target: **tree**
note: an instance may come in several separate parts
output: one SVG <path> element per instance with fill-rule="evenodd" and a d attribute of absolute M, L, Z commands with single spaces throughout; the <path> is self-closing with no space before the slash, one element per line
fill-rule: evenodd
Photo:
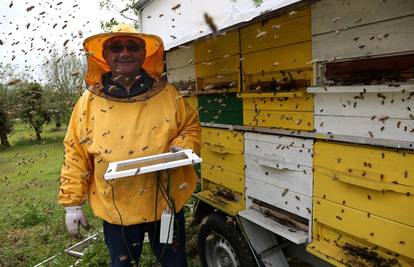
<path fill-rule="evenodd" d="M 10 145 L 10 143 L 8 141 L 8 137 L 7 135 L 11 133 L 13 128 L 13 127 L 10 120 L 9 115 L 1 106 L 0 109 L 0 131 L 1 147 L 9 147 Z"/>
<path fill-rule="evenodd" d="M 65 50 L 59 53 L 54 48 L 49 57 L 45 59 L 42 69 L 44 77 L 46 78 L 47 83 L 44 87 L 45 92 L 44 96 L 46 104 L 46 108 L 55 123 L 56 129 L 60 129 L 61 125 L 68 122 L 74 104 L 83 91 L 85 87 L 83 79 L 86 68 L 86 63 L 85 59 L 78 56 L 74 53 L 69 53 Z"/>
<path fill-rule="evenodd" d="M 45 123 L 50 121 L 50 115 L 47 111 L 44 104 L 44 92 L 42 88 L 39 84 L 35 83 L 29 83 L 21 89 L 19 93 L 20 109 L 20 116 L 24 123 L 28 123 L 32 127 L 35 132 L 37 142 L 42 140 L 41 136 L 42 128 Z"/>
<path fill-rule="evenodd" d="M 8 139 L 8 134 L 12 133 L 13 127 L 13 118 L 15 118 L 17 113 L 17 95 L 16 93 L 19 87 L 22 80 L 25 80 L 25 74 L 18 72 L 16 68 L 10 64 L 5 64 L 0 61 L 0 138 L 2 147 L 6 147 L 10 146 Z"/>
<path fill-rule="evenodd" d="M 11 113 L 7 111 L 7 106 L 6 104 L 8 92 L 7 93 L 7 88 L 0 84 L 0 132 L 1 146 L 4 147 L 8 147 L 10 146 L 7 135 L 11 133 L 13 129 L 13 125 L 11 119 L 10 121 L 10 117 Z"/>
<path fill-rule="evenodd" d="M 138 1 L 134 0 L 127 0 L 125 6 L 121 9 L 115 4 L 113 0 L 100 0 L 99 5 L 101 9 L 106 9 L 116 13 L 128 21 L 128 23 L 133 24 L 134 28 L 139 29 L 140 27 L 138 19 L 139 17 L 139 11 L 132 6 Z M 100 21 L 101 27 L 104 31 L 110 31 L 112 27 L 112 26 L 116 25 L 120 23 L 120 21 L 119 21 L 113 17 L 108 21 Z"/>

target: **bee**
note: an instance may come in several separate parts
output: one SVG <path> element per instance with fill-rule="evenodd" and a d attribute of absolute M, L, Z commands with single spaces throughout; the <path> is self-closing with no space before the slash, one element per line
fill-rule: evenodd
<path fill-rule="evenodd" d="M 213 241 L 211 240 L 215 239 L 215 235 L 216 234 L 212 233 L 208 236 L 207 236 L 206 240 L 209 241 Z"/>
<path fill-rule="evenodd" d="M 148 190 L 146 189 L 142 188 L 138 190 L 138 195 L 140 195 L 140 196 Z"/>
<path fill-rule="evenodd" d="M 209 13 L 204 13 L 204 17 L 205 21 L 210 28 L 213 33 L 216 33 L 218 29 L 214 22 L 212 17 L 207 14 Z"/>
<path fill-rule="evenodd" d="M 171 8 L 171 10 L 175 11 L 182 6 L 180 5 L 182 4 L 178 4 L 176 5 Z"/>
<path fill-rule="evenodd" d="M 84 144 L 88 142 L 89 141 L 91 141 L 89 137 L 87 137 L 83 139 L 78 143 L 80 144 Z"/>
<path fill-rule="evenodd" d="M 181 191 L 188 187 L 188 183 L 184 182 L 185 183 L 180 184 L 178 188 L 180 191 Z"/>
<path fill-rule="evenodd" d="M 266 31 L 259 31 L 258 29 L 258 32 L 256 36 L 256 38 L 260 38 L 268 34 L 267 33 Z"/>
<path fill-rule="evenodd" d="M 279 30 L 281 26 L 282 25 L 272 25 L 272 29 L 275 30 Z"/>

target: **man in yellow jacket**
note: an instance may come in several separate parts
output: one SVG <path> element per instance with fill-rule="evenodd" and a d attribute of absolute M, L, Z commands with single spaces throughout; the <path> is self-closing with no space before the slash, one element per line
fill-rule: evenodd
<path fill-rule="evenodd" d="M 128 25 L 119 25 L 111 32 L 91 36 L 84 41 L 84 48 L 88 58 L 88 68 L 85 80 L 88 87 L 75 105 L 64 142 L 65 150 L 65 162 L 62 168 L 59 201 L 66 209 L 66 224 L 69 232 L 74 235 L 79 234 L 79 224 L 88 225 L 81 207 L 87 199 L 95 215 L 103 219 L 105 241 L 110 253 L 112 266 L 131 266 L 138 265 L 145 232 L 149 234 L 152 248 L 163 266 L 186 266 L 184 220 L 183 207 L 196 187 L 196 174 L 191 166 L 172 169 L 159 175 L 152 173 L 108 181 L 103 177 L 109 163 L 117 161 L 167 152 L 177 148 L 190 148 L 199 154 L 201 129 L 197 114 L 186 102 L 172 85 L 166 83 L 160 79 L 164 66 L 164 54 L 163 42 L 158 36 L 138 33 Z M 174 240 L 172 244 L 159 244 L 160 221 L 161 213 L 170 206 L 161 191 L 162 187 L 166 187 L 167 176 L 170 182 L 169 187 L 176 213 L 175 222 Z"/>

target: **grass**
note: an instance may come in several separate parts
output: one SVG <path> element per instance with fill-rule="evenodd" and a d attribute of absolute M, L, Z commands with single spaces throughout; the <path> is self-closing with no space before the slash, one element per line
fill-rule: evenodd
<path fill-rule="evenodd" d="M 17 121 L 14 131 L 9 137 L 11 147 L 0 150 L 0 194 L 2 198 L 0 205 L 0 263 L 0 267 L 15 266 L 33 266 L 52 256 L 60 254 L 45 266 L 71 266 L 77 259 L 62 253 L 64 249 L 80 241 L 67 235 L 64 219 L 64 210 L 57 202 L 60 169 L 63 162 L 63 139 L 66 131 L 52 131 L 52 125 L 46 125 L 42 134 L 43 140 L 37 143 L 32 130 Z M 96 242 L 88 247 L 84 260 L 76 266 L 106 266 L 109 262 L 109 257 L 102 238 L 98 238 Z M 187 240 L 189 252 L 189 266 L 200 266 L 195 246 L 196 242 L 194 238 L 195 229 L 187 227 Z M 143 250 L 140 266 L 158 266 L 147 243 Z M 90 233 L 98 232 L 101 228 L 103 222 L 94 216 L 88 206 L 86 206 L 85 213 L 91 225 Z"/>

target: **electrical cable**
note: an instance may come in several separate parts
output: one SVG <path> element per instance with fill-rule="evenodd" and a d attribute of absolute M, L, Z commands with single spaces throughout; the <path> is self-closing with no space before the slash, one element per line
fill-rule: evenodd
<path fill-rule="evenodd" d="M 156 220 L 157 222 L 157 217 L 158 199 L 158 193 L 159 187 L 158 182 L 160 178 L 159 173 L 159 171 L 156 172 L 157 178 L 156 176 L 157 182 L 157 184 L 155 198 L 154 204 L 155 202 L 155 206 L 154 211 L 155 209 L 154 218 L 154 223 L 153 238 L 151 248 L 152 246 L 153 251 L 155 251 L 155 243 L 156 237 L 157 225 Z M 151 264 L 152 266 L 152 261 Z"/>
<path fill-rule="evenodd" d="M 115 202 L 115 188 L 112 182 L 110 184 L 106 179 L 105 182 L 109 184 L 111 186 L 112 190 L 112 200 L 115 208 L 119 216 L 121 225 L 121 237 L 126 248 L 128 253 L 131 260 L 130 264 L 134 264 L 136 263 L 129 248 L 128 244 L 127 244 L 125 235 L 123 222 L 121 214 Z"/>
<path fill-rule="evenodd" d="M 157 217 L 158 199 L 158 191 L 160 191 L 167 205 L 173 213 L 174 219 L 176 216 L 176 212 L 175 203 L 170 191 L 170 178 L 167 170 L 167 188 L 165 188 L 160 178 L 160 172 L 157 172 L 157 184 L 155 198 L 155 206 L 154 211 L 155 209 L 154 220 L 154 236 L 157 230 L 157 225 L 156 221 Z M 106 180 L 104 181 L 111 186 L 112 190 L 112 201 L 115 208 L 119 216 L 121 225 L 121 234 L 122 240 L 124 244 L 131 259 L 131 263 L 134 264 L 136 263 L 133 257 L 132 258 L 132 253 L 127 243 L 124 229 L 123 220 L 120 212 L 115 202 L 115 188 L 112 182 L 110 183 Z M 159 258 L 160 264 L 164 255 L 167 245 L 164 245 Z M 168 233 L 167 237 L 170 235 L 170 230 L 173 216 L 171 218 L 169 224 Z M 177 233 L 179 230 L 178 223 L 175 219 L 173 224 L 177 225 Z M 155 235 L 151 245 L 154 249 L 155 241 Z"/>
<path fill-rule="evenodd" d="M 167 170 L 167 188 L 165 188 L 162 182 L 158 179 L 158 184 L 157 188 L 159 186 L 161 190 L 160 190 L 162 195 L 170 209 L 173 213 L 174 219 L 176 216 L 176 211 L 174 199 L 172 198 L 170 190 L 170 178 L 168 172 Z M 165 250 L 167 246 L 168 245 L 164 245 L 163 249 L 160 255 L 160 260 L 161 262 L 163 255 L 164 257 Z M 169 224 L 168 233 L 168 237 L 170 233 L 170 229 L 173 217 L 171 217 Z M 179 230 L 178 224 L 177 220 L 174 220 L 175 223 L 173 224 L 177 225 L 177 233 Z"/>

